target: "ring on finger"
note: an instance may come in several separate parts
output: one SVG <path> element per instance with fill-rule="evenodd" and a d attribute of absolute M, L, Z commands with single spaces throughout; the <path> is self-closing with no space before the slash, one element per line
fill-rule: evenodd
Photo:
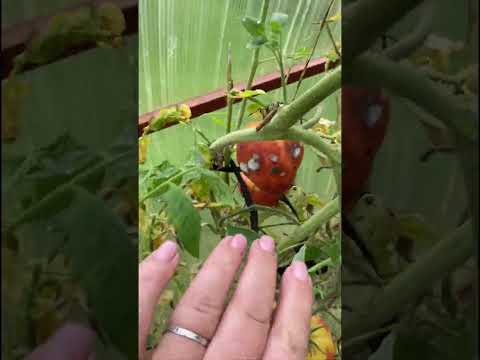
<path fill-rule="evenodd" d="M 188 329 L 177 326 L 169 326 L 166 331 L 178 336 L 184 337 L 201 345 L 205 347 L 207 347 L 210 341 L 210 340 L 205 338 L 198 334 Z"/>

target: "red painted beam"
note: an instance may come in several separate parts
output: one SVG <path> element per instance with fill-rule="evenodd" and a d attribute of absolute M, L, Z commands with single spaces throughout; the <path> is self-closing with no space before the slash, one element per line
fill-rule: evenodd
<path fill-rule="evenodd" d="M 152 119 L 156 117 L 162 109 L 172 107 L 179 104 L 186 104 L 191 108 L 192 118 L 198 117 L 204 114 L 218 110 L 227 106 L 227 98 L 225 88 L 221 88 L 205 95 L 199 96 L 149 112 L 140 115 L 138 122 L 138 127 L 139 135 L 141 135 L 144 129 Z M 261 89 L 267 92 L 281 87 L 281 79 L 279 71 L 259 77 L 253 84 L 252 89 Z M 310 62 L 305 72 L 304 79 L 326 71 L 327 58 L 318 58 Z M 287 83 L 293 83 L 298 81 L 305 66 L 304 64 L 298 64 L 293 67 L 290 72 Z M 242 90 L 246 87 L 244 81 L 233 86 L 238 90 Z M 336 67 L 339 63 L 330 63 L 330 68 Z M 235 102 L 241 101 L 236 98 Z M 176 124 L 171 124 L 171 126 Z"/>
<path fill-rule="evenodd" d="M 25 50 L 26 45 L 34 32 L 39 30 L 45 28 L 49 21 L 54 15 L 37 17 L 24 22 L 12 25 L 2 30 L 2 34 L 1 41 L 2 45 L 1 56 L 1 68 L 2 80 L 7 77 L 13 67 L 14 58 Z M 120 7 L 124 14 L 126 22 L 126 29 L 123 35 L 126 36 L 138 33 L 138 0 L 93 0 L 94 3 L 100 4 L 103 3 L 113 3 Z M 91 5 L 92 0 L 84 0 L 58 11 L 57 14 L 74 10 Z M 78 48 L 67 53 L 61 57 L 52 61 L 51 63 L 93 48 L 95 46 L 87 46 L 82 48 Z M 40 65 L 32 66 L 24 70 L 27 71 L 46 64 L 42 64 Z"/>

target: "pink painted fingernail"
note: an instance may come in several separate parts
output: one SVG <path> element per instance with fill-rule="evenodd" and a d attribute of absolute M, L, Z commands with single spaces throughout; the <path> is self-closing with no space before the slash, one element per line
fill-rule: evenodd
<path fill-rule="evenodd" d="M 308 280 L 309 276 L 306 264 L 300 261 L 294 261 L 291 266 L 293 271 L 294 276 L 300 281 L 304 281 Z"/>
<path fill-rule="evenodd" d="M 242 250 L 245 248 L 247 244 L 247 240 L 245 236 L 241 234 L 237 234 L 231 239 L 230 244 L 231 246 L 236 249 Z"/>
<path fill-rule="evenodd" d="M 273 239 L 271 237 L 264 235 L 259 239 L 260 247 L 265 251 L 269 252 L 273 252 L 275 248 L 275 244 Z"/>
<path fill-rule="evenodd" d="M 177 253 L 177 246 L 175 242 L 171 241 L 165 241 L 154 253 L 154 257 L 159 260 L 167 262 L 173 259 Z"/>

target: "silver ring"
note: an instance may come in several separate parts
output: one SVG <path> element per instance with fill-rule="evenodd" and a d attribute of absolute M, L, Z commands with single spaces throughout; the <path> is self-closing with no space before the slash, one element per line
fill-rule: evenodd
<path fill-rule="evenodd" d="M 197 343 L 205 347 L 207 347 L 209 343 L 209 340 L 194 332 L 190 330 L 177 326 L 169 326 L 167 330 L 167 332 L 173 333 L 173 334 L 184 337 Z"/>

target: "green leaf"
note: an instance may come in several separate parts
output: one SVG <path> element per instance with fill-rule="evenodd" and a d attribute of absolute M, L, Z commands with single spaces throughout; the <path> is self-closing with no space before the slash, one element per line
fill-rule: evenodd
<path fill-rule="evenodd" d="M 167 192 L 162 195 L 162 199 L 167 203 L 166 211 L 169 222 L 174 228 L 181 244 L 192 256 L 198 258 L 199 254 L 199 249 L 201 226 L 201 222 L 200 215 L 194 207 L 190 199 L 181 188 L 171 183 Z"/>
<path fill-rule="evenodd" d="M 179 169 L 172 165 L 167 161 L 163 161 L 162 163 L 156 166 L 152 167 L 144 167 L 140 169 L 139 180 L 140 178 L 142 183 L 139 187 L 140 191 L 140 198 L 143 198 L 146 194 L 159 187 L 164 183 L 174 176 L 179 173 Z M 180 176 L 175 182 L 175 183 L 179 184 L 181 180 Z M 159 195 L 167 190 L 166 189 L 156 194 Z"/>
<path fill-rule="evenodd" d="M 248 42 L 246 47 L 249 49 L 253 49 L 258 48 L 262 46 L 267 43 L 268 43 L 268 39 L 267 38 L 262 36 L 263 37 L 257 37 L 252 39 Z"/>
<path fill-rule="evenodd" d="M 300 261 L 305 262 L 306 249 L 306 245 L 303 245 L 300 249 L 295 255 L 292 260 L 292 262 L 296 261 Z"/>
<path fill-rule="evenodd" d="M 288 22 L 288 15 L 284 13 L 273 13 L 271 18 L 270 21 L 270 28 L 273 34 L 281 34 Z"/>
<path fill-rule="evenodd" d="M 263 24 L 261 22 L 254 18 L 247 16 L 242 19 L 242 24 L 247 31 L 255 38 L 260 37 L 265 37 L 265 28 Z"/>
<path fill-rule="evenodd" d="M 137 334 L 138 318 L 137 314 L 138 304 L 138 268 L 136 247 L 128 236 L 124 225 L 101 200 L 79 187 L 75 187 L 75 198 L 70 208 L 64 213 L 60 222 L 68 238 L 64 250 L 71 261 L 74 274 L 82 286 L 86 289 L 93 316 L 115 345 L 130 358 L 134 358 L 137 354 Z"/>
<path fill-rule="evenodd" d="M 226 229 L 226 235 L 232 235 L 241 234 L 245 236 L 249 245 L 251 245 L 255 240 L 259 238 L 259 234 L 248 228 L 232 226 L 227 226 Z"/>
<path fill-rule="evenodd" d="M 252 38 L 247 44 L 247 48 L 253 49 L 261 46 L 268 42 L 268 40 L 265 34 L 265 28 L 264 24 L 253 18 L 247 16 L 242 19 L 242 24 L 252 37 Z"/>

